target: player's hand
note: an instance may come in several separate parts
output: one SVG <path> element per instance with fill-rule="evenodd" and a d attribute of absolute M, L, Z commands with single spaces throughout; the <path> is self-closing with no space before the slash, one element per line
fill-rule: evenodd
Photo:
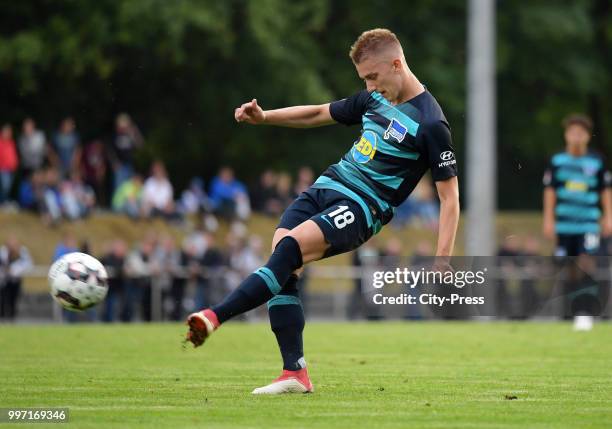
<path fill-rule="evenodd" d="M 555 236 L 555 225 L 554 221 L 549 220 L 545 220 L 543 224 L 543 234 L 545 238 L 550 240 L 554 240 Z"/>
<path fill-rule="evenodd" d="M 443 274 L 447 272 L 454 272 L 454 268 L 450 265 L 450 257 L 446 256 L 435 256 L 431 269 L 431 271 L 435 272 L 439 272 Z"/>
<path fill-rule="evenodd" d="M 258 100 L 254 99 L 251 101 L 243 104 L 238 108 L 235 109 L 235 120 L 238 122 L 246 122 L 250 124 L 260 124 L 265 122 L 266 117 L 265 113 L 261 107 L 257 105 L 257 101 Z"/>

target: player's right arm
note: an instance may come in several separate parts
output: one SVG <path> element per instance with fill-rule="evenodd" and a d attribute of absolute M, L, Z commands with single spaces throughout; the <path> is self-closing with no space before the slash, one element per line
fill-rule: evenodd
<path fill-rule="evenodd" d="M 264 110 L 257 104 L 257 100 L 253 99 L 251 102 L 245 103 L 235 110 L 235 118 L 237 122 L 246 122 L 252 124 L 261 124 L 281 126 L 297 128 L 309 128 L 333 124 L 335 122 L 330 113 L 329 103 L 318 105 L 309 105 L 295 106 L 272 110 Z"/>
<path fill-rule="evenodd" d="M 264 111 L 257 103 L 256 99 L 245 103 L 235 110 L 235 118 L 237 122 L 246 122 L 252 124 L 265 124 L 298 128 L 309 128 L 339 123 L 347 125 L 361 124 L 363 114 L 365 113 L 370 95 L 369 91 L 363 90 L 349 97 L 329 103 L 318 105 L 304 105 Z"/>

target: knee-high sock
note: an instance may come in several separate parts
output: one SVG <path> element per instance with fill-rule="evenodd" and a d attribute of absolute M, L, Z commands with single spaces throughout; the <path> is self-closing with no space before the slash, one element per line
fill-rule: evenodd
<path fill-rule="evenodd" d="M 297 285 L 298 277 L 293 273 L 287 281 L 280 292 L 268 301 L 268 309 L 271 327 L 277 339 L 283 361 L 283 369 L 296 371 L 306 366 L 303 349 L 303 339 L 302 335 L 305 323 L 304 313 L 301 301 L 298 294 Z"/>
<path fill-rule="evenodd" d="M 269 300 L 281 291 L 281 287 L 287 280 L 294 270 L 302 266 L 302 257 L 299 245 L 293 237 L 285 236 L 277 245 L 266 265 L 258 269 L 247 277 L 236 290 L 231 293 L 219 304 L 212 307 L 220 323 L 259 306 Z"/>

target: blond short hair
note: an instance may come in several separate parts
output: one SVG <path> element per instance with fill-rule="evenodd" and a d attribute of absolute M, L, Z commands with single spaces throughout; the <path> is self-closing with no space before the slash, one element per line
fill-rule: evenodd
<path fill-rule="evenodd" d="M 388 29 L 377 28 L 363 32 L 350 48 L 349 55 L 354 64 L 358 64 L 366 58 L 369 54 L 392 47 L 401 49 L 401 45 L 396 35 Z"/>

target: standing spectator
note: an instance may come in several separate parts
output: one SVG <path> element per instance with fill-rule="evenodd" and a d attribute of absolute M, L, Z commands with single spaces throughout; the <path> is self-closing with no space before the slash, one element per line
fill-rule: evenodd
<path fill-rule="evenodd" d="M 129 115 L 125 113 L 121 113 L 116 117 L 115 132 L 113 140 L 113 149 L 114 189 L 117 189 L 119 185 L 132 176 L 134 169 L 134 159 L 136 150 L 143 146 L 144 142 L 140 131 Z"/>
<path fill-rule="evenodd" d="M 220 169 L 218 175 L 212 179 L 210 190 L 210 197 L 215 211 L 219 216 L 231 221 L 237 218 L 245 221 L 250 216 L 250 204 L 248 194 L 245 186 L 235 178 L 233 170 L 229 167 L 225 166 Z"/>
<path fill-rule="evenodd" d="M 171 320 L 183 320 L 183 304 L 187 282 L 195 282 L 196 288 L 196 293 L 200 292 L 202 295 L 200 298 L 202 303 L 205 301 L 204 296 L 204 292 L 199 290 L 201 279 L 201 260 L 198 256 L 197 248 L 193 240 L 185 239 L 180 254 L 179 267 L 181 268 L 183 276 L 178 275 L 174 277 L 171 290 L 171 295 L 173 306 L 170 315 Z"/>
<path fill-rule="evenodd" d="M 58 157 L 60 173 L 63 178 L 67 178 L 71 171 L 78 169 L 81 154 L 80 139 L 76 129 L 75 121 L 72 117 L 68 117 L 63 119 L 58 130 L 54 136 L 52 141 L 54 149 Z"/>
<path fill-rule="evenodd" d="M 371 312 L 378 315 L 378 306 L 370 305 L 371 299 L 369 299 L 373 289 L 372 284 L 373 272 L 380 270 L 382 252 L 378 245 L 377 236 L 373 238 L 352 253 L 352 264 L 358 272 L 359 276 L 355 277 L 353 284 L 354 286 L 347 309 L 347 316 L 349 320 L 353 320 L 363 317 L 369 318 Z"/>
<path fill-rule="evenodd" d="M 301 193 L 305 191 L 313 184 L 314 180 L 314 174 L 311 168 L 307 166 L 303 166 L 299 169 L 296 183 L 294 187 L 294 198 L 297 198 Z"/>
<path fill-rule="evenodd" d="M 164 309 L 169 309 L 168 313 L 171 320 L 179 320 L 182 313 L 182 304 L 187 278 L 185 274 L 186 262 L 182 251 L 177 248 L 175 239 L 171 235 L 166 235 L 161 240 L 160 246 L 156 249 L 155 256 L 157 265 L 161 273 L 156 277 L 164 293 Z"/>
<path fill-rule="evenodd" d="M 86 183 L 93 188 L 97 201 L 102 205 L 106 206 L 109 202 L 106 179 L 107 169 L 107 154 L 106 149 L 102 141 L 98 140 L 94 140 L 86 145 L 82 153 L 80 162 L 82 175 Z"/>
<path fill-rule="evenodd" d="M 109 288 L 108 293 L 105 299 L 103 308 L 102 321 L 107 322 L 112 322 L 115 318 L 115 306 L 117 298 L 121 298 L 123 308 L 126 305 L 124 293 L 124 288 L 126 280 L 126 257 L 128 248 L 124 240 L 120 239 L 115 239 L 112 244 L 109 252 L 101 258 L 101 262 L 107 270 L 109 275 L 108 284 Z"/>
<path fill-rule="evenodd" d="M 278 196 L 276 187 L 277 179 L 277 175 L 271 170 L 265 170 L 261 176 L 258 185 L 253 188 L 251 194 L 251 200 L 253 208 L 256 211 L 271 216 L 275 216 L 282 212 L 282 208 Z"/>
<path fill-rule="evenodd" d="M 27 270 L 32 267 L 32 260 L 26 247 L 20 244 L 15 237 L 9 237 L 4 245 L 0 249 L 0 319 L 6 318 L 13 321 L 17 314 L 17 303 L 21 289 L 22 277 Z"/>
<path fill-rule="evenodd" d="M 120 185 L 113 195 L 112 204 L 113 210 L 117 212 L 127 214 L 130 218 L 135 219 L 140 218 L 142 211 L 142 190 L 143 186 L 142 182 L 142 178 L 139 174 L 135 174 L 131 178 Z"/>
<path fill-rule="evenodd" d="M 496 316 L 500 318 L 514 317 L 515 313 L 515 298 L 513 294 L 514 290 L 514 280 L 521 271 L 520 265 L 521 253 L 521 244 L 517 235 L 508 235 L 498 250 L 497 255 L 497 265 L 502 276 L 495 281 L 496 288 L 495 291 L 495 306 Z"/>
<path fill-rule="evenodd" d="M 145 321 L 151 321 L 152 317 L 152 278 L 159 273 L 154 256 L 156 241 L 153 236 L 147 236 L 141 243 L 139 247 L 128 255 L 126 266 L 126 270 L 129 277 L 127 296 L 128 304 L 124 309 L 122 316 L 122 321 L 131 321 L 132 317 L 132 305 L 136 300 L 140 301 L 142 319 Z"/>
<path fill-rule="evenodd" d="M 174 217 L 173 187 L 167 177 L 167 173 L 164 164 L 160 161 L 155 161 L 151 168 L 151 176 L 145 181 L 143 189 L 142 208 L 144 217 L 147 217 L 160 215 L 169 218 Z"/>
<path fill-rule="evenodd" d="M 204 233 L 206 238 L 207 246 L 201 258 L 201 276 L 197 284 L 195 304 L 197 308 L 202 308 L 201 304 L 208 305 L 214 302 L 217 302 L 217 298 L 225 293 L 224 286 L 224 267 L 226 264 L 226 258 L 222 251 L 217 247 L 214 236 L 209 233 Z"/>
<path fill-rule="evenodd" d="M 10 124 L 4 124 L 0 132 L 0 205 L 10 199 L 10 192 L 12 185 L 15 172 L 18 166 L 18 158 L 12 131 Z"/>
<path fill-rule="evenodd" d="M 292 187 L 292 180 L 290 174 L 283 172 L 278 175 L 277 188 L 277 192 L 281 207 L 281 211 L 283 211 L 290 205 L 294 198 Z"/>
<path fill-rule="evenodd" d="M 33 119 L 27 118 L 23 123 L 23 132 L 19 139 L 18 143 L 21 161 L 21 166 L 25 177 L 29 177 L 32 172 L 39 170 L 43 167 L 46 159 L 54 157 L 48 146 L 44 133 L 36 129 L 36 125 Z"/>

